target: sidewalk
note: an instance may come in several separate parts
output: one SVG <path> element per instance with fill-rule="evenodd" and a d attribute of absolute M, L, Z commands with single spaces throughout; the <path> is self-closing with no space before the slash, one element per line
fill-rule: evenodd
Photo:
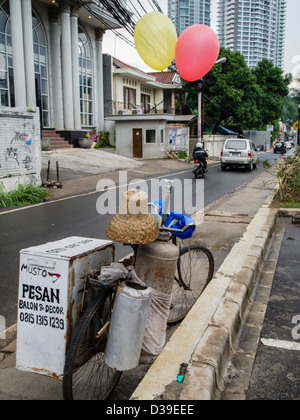
<path fill-rule="evenodd" d="M 60 152 L 42 152 L 42 182 L 47 181 L 47 175 L 48 163 L 50 160 L 50 178 L 52 182 L 57 180 L 56 167 L 56 162 L 58 162 L 59 170 L 59 179 L 62 184 L 62 188 L 49 188 L 51 195 L 50 200 L 54 200 L 95 191 L 97 183 L 100 179 L 108 177 L 118 183 L 118 171 L 130 171 L 133 177 L 138 178 L 150 176 L 154 174 L 161 174 L 179 170 L 192 170 L 192 166 L 184 162 L 172 159 L 156 160 L 135 160 L 116 155 L 116 154 L 100 150 L 88 149 L 74 149 Z M 216 164 L 216 162 L 211 162 L 211 164 Z"/>
<path fill-rule="evenodd" d="M 155 363 L 150 368 L 143 364 L 133 371 L 124 373 L 111 399 L 116 400 L 170 399 L 175 400 L 197 400 L 219 398 L 219 391 L 222 387 L 222 378 L 232 352 L 232 346 L 240 327 L 253 289 L 259 273 L 263 268 L 263 262 L 276 225 L 277 212 L 269 209 L 268 205 L 272 198 L 272 186 L 264 184 L 269 175 L 264 173 L 237 190 L 214 203 L 206 209 L 205 222 L 198 228 L 192 242 L 199 242 L 212 249 L 216 262 L 216 274 L 210 285 L 180 326 L 168 331 L 169 341 Z M 31 373 L 19 371 L 15 368 L 15 347 L 17 343 L 13 342 L 0 351 L 0 400 L 62 400 L 61 383 L 55 379 Z M 93 176 L 81 163 L 74 174 L 74 168 L 67 167 L 73 164 L 66 156 L 60 162 L 62 189 L 51 189 L 53 200 L 71 195 L 93 191 L 100 176 L 105 176 L 101 169 Z M 164 166 L 159 162 L 134 162 L 133 171 L 141 176 L 154 171 L 161 173 L 179 169 L 186 170 L 191 169 L 191 165 L 176 161 L 164 161 Z M 182 385 L 175 381 L 181 363 L 188 363 L 188 370 Z M 44 155 L 44 171 L 47 166 L 48 156 Z M 120 169 L 126 169 L 122 161 Z"/>
<path fill-rule="evenodd" d="M 300 304 L 299 274 L 300 266 L 299 256 L 300 238 L 300 220 L 292 217 L 281 217 L 277 222 L 271 245 L 265 260 L 260 280 L 252 297 L 248 311 L 239 334 L 239 340 L 235 343 L 232 356 L 224 380 L 221 396 L 222 400 L 300 400 L 300 328 Z"/>
<path fill-rule="evenodd" d="M 294 334 L 294 340 L 291 340 L 292 320 L 299 315 L 299 277 L 295 278 L 298 265 L 299 235 L 299 225 L 288 226 L 286 236 L 293 240 L 294 258 L 288 247 L 292 245 L 273 234 L 282 222 L 282 215 L 290 225 L 293 216 L 296 221 L 300 214 L 300 209 L 280 211 L 268 208 L 273 195 L 271 193 L 248 226 L 244 223 L 244 231 L 204 292 L 180 326 L 176 331 L 131 397 L 132 400 L 183 400 L 244 399 L 300 399 L 299 378 L 299 364 L 300 336 Z M 273 304 L 270 310 L 277 321 L 277 329 L 271 330 L 278 340 L 277 331 L 282 330 L 288 329 L 289 337 L 288 349 L 295 350 L 292 355 L 281 355 L 281 363 L 278 359 L 278 355 L 261 348 L 260 335 L 263 325 L 274 277 L 276 277 L 277 291 L 273 292 Z M 215 227 L 219 233 L 223 229 L 221 218 L 230 232 L 243 229 L 239 224 L 246 215 L 225 213 L 225 208 L 233 206 L 243 197 L 251 201 L 253 197 L 252 182 L 205 216 L 208 221 L 211 216 L 219 218 Z M 188 365 L 184 381 L 181 385 L 176 380 L 182 362 Z M 279 253 L 289 256 L 282 269 L 282 259 L 277 267 Z M 279 294 L 278 285 L 284 288 L 290 294 Z M 207 234 L 214 233 L 205 222 L 203 228 L 208 230 Z M 289 308 L 288 313 L 284 318 L 282 308 Z M 281 352 L 280 343 L 275 339 L 275 346 Z M 276 241 L 276 253 L 273 248 L 273 236 Z M 270 328 L 270 316 L 265 322 Z M 268 336 L 263 329 L 263 338 Z M 230 217 L 231 223 L 224 220 Z M 288 285 L 286 279 L 292 279 Z M 293 298 L 293 309 L 290 307 Z M 253 329 L 250 335 L 249 326 Z M 214 240 L 210 236 L 209 243 Z M 280 306 L 275 303 L 279 300 Z M 241 334 L 243 340 L 239 341 Z"/>

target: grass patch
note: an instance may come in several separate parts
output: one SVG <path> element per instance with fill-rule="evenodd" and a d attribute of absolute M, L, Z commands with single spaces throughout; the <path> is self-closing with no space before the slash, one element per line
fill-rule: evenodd
<path fill-rule="evenodd" d="M 300 208 L 300 203 L 299 201 L 295 199 L 291 199 L 289 202 L 288 200 L 284 203 L 282 203 L 278 204 L 278 208 Z"/>
<path fill-rule="evenodd" d="M 31 204 L 36 204 L 40 203 L 44 201 L 46 197 L 50 195 L 47 189 L 38 186 L 33 184 L 30 184 L 25 187 L 20 184 L 17 189 L 9 192 L 4 191 L 4 187 L 0 183 L 0 208 L 12 207 Z"/>
<path fill-rule="evenodd" d="M 296 190 L 292 195 L 292 196 L 287 197 L 284 201 L 280 201 L 279 197 L 277 196 L 275 197 L 271 206 L 271 207 L 276 208 L 300 208 L 300 191 L 298 190 Z"/>

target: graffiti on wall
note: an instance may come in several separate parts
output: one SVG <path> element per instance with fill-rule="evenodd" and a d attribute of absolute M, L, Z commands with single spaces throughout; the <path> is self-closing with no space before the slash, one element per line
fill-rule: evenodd
<path fill-rule="evenodd" d="M 188 150 L 188 143 L 189 139 L 188 130 L 187 126 L 182 128 L 173 128 L 169 130 L 169 146 L 174 150 L 178 150 L 182 151 L 184 150 Z"/>
<path fill-rule="evenodd" d="M 25 172 L 25 173 L 33 171 L 33 158 L 34 152 L 32 143 L 32 139 L 29 134 L 16 131 L 8 146 L 6 149 L 5 156 L 6 170 L 12 170 L 18 168 L 18 172 Z"/>

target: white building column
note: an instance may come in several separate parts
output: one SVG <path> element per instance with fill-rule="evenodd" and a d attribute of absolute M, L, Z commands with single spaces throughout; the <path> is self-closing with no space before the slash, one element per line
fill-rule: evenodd
<path fill-rule="evenodd" d="M 15 106 L 18 107 L 26 107 L 26 95 L 25 72 L 23 34 L 22 11 L 21 0 L 10 0 L 10 12 L 11 22 L 12 38 L 13 60 L 14 84 Z"/>
<path fill-rule="evenodd" d="M 66 0 L 61 3 L 61 25 L 62 35 L 61 44 L 62 66 L 62 75 L 63 97 L 63 104 L 64 126 L 64 130 L 74 130 L 74 124 L 73 101 L 73 87 L 72 64 L 72 57 L 71 34 L 70 11 L 70 6 Z"/>
<path fill-rule="evenodd" d="M 104 131 L 104 100 L 103 77 L 103 57 L 102 52 L 103 36 L 105 31 L 98 28 L 96 31 L 96 48 L 97 70 L 97 87 L 98 87 L 97 91 L 98 113 L 98 131 Z"/>
<path fill-rule="evenodd" d="M 71 32 L 72 54 L 72 63 L 73 79 L 72 77 L 73 83 L 73 100 L 74 122 L 75 130 L 81 130 L 81 124 L 80 103 L 80 99 L 79 76 L 79 66 L 78 62 L 79 58 L 78 49 L 78 17 L 79 7 L 74 5 L 71 10 Z"/>
<path fill-rule="evenodd" d="M 62 88 L 61 71 L 60 48 L 60 36 L 58 22 L 58 18 L 59 10 L 54 6 L 50 6 L 48 10 L 49 14 L 50 29 L 51 61 L 52 85 L 52 107 L 53 111 L 52 116 L 52 122 L 51 126 L 55 127 L 56 130 L 64 130 L 64 126 L 62 108 L 63 110 L 62 99 Z"/>
<path fill-rule="evenodd" d="M 31 0 L 22 0 L 23 29 L 24 49 L 25 73 L 26 85 L 26 89 L 27 107 L 36 107 L 36 96 L 35 79 L 34 62 L 33 39 L 32 16 L 32 5 Z"/>

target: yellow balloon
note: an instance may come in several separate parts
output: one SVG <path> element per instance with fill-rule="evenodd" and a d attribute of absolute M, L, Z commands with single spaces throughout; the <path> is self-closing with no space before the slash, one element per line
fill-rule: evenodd
<path fill-rule="evenodd" d="M 171 20 L 164 14 L 157 12 L 152 12 L 146 14 L 140 18 L 135 27 L 134 36 L 135 45 L 140 56 L 147 65 L 153 69 L 162 71 L 170 65 L 175 55 L 175 51 L 177 40 L 177 35 L 175 27 Z"/>

